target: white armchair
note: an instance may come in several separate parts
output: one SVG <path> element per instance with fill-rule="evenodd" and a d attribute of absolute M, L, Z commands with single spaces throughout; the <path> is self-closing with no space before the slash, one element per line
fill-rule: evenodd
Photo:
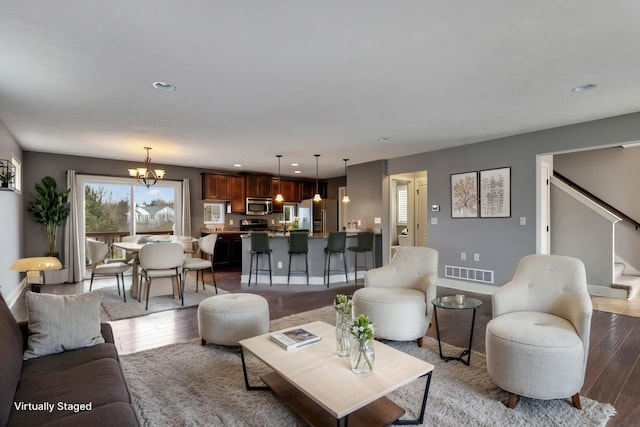
<path fill-rule="evenodd" d="M 585 267 L 579 259 L 555 255 L 531 255 L 522 258 L 512 281 L 503 286 L 492 296 L 493 318 L 487 325 L 485 341 L 488 373 L 496 385 L 509 393 L 508 407 L 514 408 L 517 395 L 539 399 L 556 399 L 571 396 L 574 407 L 581 408 L 579 393 L 583 384 L 588 354 L 592 304 L 587 289 Z"/>
<path fill-rule="evenodd" d="M 438 251 L 425 247 L 400 247 L 390 262 L 386 266 L 366 271 L 365 276 L 365 283 L 364 288 L 358 289 L 353 296 L 355 315 L 366 314 L 376 323 L 376 337 L 386 339 L 400 341 L 418 340 L 418 345 L 422 347 L 422 340 L 430 324 L 433 311 L 431 302 L 436 296 L 437 285 Z"/>

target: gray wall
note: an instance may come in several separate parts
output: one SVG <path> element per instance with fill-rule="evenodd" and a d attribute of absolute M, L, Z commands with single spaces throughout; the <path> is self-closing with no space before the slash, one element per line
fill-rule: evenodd
<path fill-rule="evenodd" d="M 587 276 L 587 283 L 591 285 L 608 286 L 612 283 L 613 278 L 614 246 L 614 223 L 609 219 L 604 217 L 554 185 L 551 185 L 551 253 L 579 258 L 584 262 Z"/>
<path fill-rule="evenodd" d="M 438 225 L 430 224 L 428 245 L 440 251 L 440 274 L 444 275 L 443 265 L 447 264 L 495 270 L 495 284 L 500 285 L 510 280 L 521 257 L 536 252 L 536 155 L 617 144 L 640 139 L 640 113 L 626 115 L 519 135 L 454 148 L 387 160 L 387 174 L 396 174 L 427 170 L 429 178 L 429 204 L 440 204 L 441 210 L 437 215 L 431 211 L 429 216 L 438 218 Z M 450 174 L 498 167 L 511 166 L 511 179 L 512 217 L 504 219 L 452 219 L 450 205 Z M 480 261 L 475 263 L 469 253 L 480 253 Z M 519 217 L 526 217 L 527 225 L 519 226 Z M 460 260 L 461 251 L 467 252 L 467 261 Z"/>
<path fill-rule="evenodd" d="M 609 148 L 562 154 L 554 156 L 554 169 L 640 223 L 640 193 L 637 188 L 640 181 L 640 147 L 613 147 Z M 624 221 L 616 225 L 615 251 L 617 255 L 636 269 L 640 269 L 640 231 L 629 223 Z"/>
<path fill-rule="evenodd" d="M 349 193 L 352 198 L 348 215 L 362 220 L 364 226 L 373 226 L 373 217 L 382 216 L 383 238 L 388 245 L 389 216 L 384 201 L 389 199 L 383 185 L 388 175 L 427 170 L 429 174 L 429 204 L 441 204 L 441 211 L 437 214 L 438 224 L 429 226 L 429 245 L 440 251 L 441 276 L 445 264 L 459 265 L 490 269 L 496 272 L 495 283 L 499 285 L 509 281 L 520 258 L 536 251 L 536 155 L 623 143 L 640 139 L 640 112 L 595 121 L 493 140 L 445 150 L 441 150 L 387 160 L 348 166 Z M 505 219 L 451 219 L 450 214 L 450 173 L 510 166 L 512 179 L 512 217 Z M 82 173 L 98 173 L 111 174 L 115 171 L 124 171 L 131 163 L 126 162 L 32 153 L 24 153 L 25 194 L 29 193 L 36 180 L 46 175 L 54 176 L 60 182 L 65 182 L 65 169 L 74 169 Z M 191 178 L 192 208 L 192 231 L 197 229 L 202 222 L 200 169 L 165 166 L 168 177 Z M 23 241 L 29 243 L 29 254 L 39 255 L 46 250 L 46 242 L 41 231 L 32 220 L 26 220 Z M 460 251 L 480 254 L 480 262 L 460 260 Z M 519 226 L 519 217 L 527 217 L 527 226 Z M 15 218 L 6 223 L 19 226 L 19 221 Z M 22 213 L 27 212 L 24 200 Z"/>
<path fill-rule="evenodd" d="M 20 273 L 10 270 L 10 267 L 14 261 L 22 257 L 23 249 L 21 234 L 24 212 L 22 208 L 22 202 L 23 196 L 12 191 L 0 191 L 0 203 L 2 207 L 0 211 L 0 242 L 2 242 L 3 246 L 0 258 L 0 292 L 5 298 L 9 296 L 13 290 L 17 287 L 20 281 Z M 11 154 L 22 160 L 22 151 L 2 121 L 0 119 L 0 158 L 11 160 Z"/>

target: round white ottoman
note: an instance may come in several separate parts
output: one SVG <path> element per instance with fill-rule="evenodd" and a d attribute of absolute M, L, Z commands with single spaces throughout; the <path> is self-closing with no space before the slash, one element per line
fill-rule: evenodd
<path fill-rule="evenodd" d="M 426 321 L 427 308 L 424 293 L 414 289 L 366 287 L 354 292 L 353 297 L 354 311 L 355 315 L 365 314 L 375 323 L 376 329 L 375 337 L 379 338 L 400 341 L 410 341 L 422 338 L 426 333 L 427 328 Z"/>
<path fill-rule="evenodd" d="M 199 333 L 204 346 L 207 342 L 221 345 L 236 346 L 240 340 L 269 332 L 269 309 L 267 300 L 259 295 L 244 293 L 218 295 L 207 298 L 198 305 L 198 323 Z"/>

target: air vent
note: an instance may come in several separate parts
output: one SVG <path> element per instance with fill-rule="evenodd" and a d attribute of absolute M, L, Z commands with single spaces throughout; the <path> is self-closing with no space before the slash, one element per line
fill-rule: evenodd
<path fill-rule="evenodd" d="M 494 271 L 473 268 L 463 267 L 457 266 L 445 265 L 445 277 L 472 281 L 493 284 L 494 282 Z"/>

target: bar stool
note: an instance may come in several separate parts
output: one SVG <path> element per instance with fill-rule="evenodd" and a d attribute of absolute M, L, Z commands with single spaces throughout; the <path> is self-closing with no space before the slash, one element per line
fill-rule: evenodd
<path fill-rule="evenodd" d="M 330 232 L 328 238 L 327 245 L 324 249 L 325 255 L 325 263 L 324 276 L 326 279 L 327 288 L 329 288 L 330 280 L 330 272 L 335 271 L 339 272 L 344 271 L 345 275 L 345 280 L 348 284 L 348 274 L 345 251 L 346 241 L 346 232 Z M 331 270 L 330 263 L 332 254 L 337 254 L 342 252 L 343 260 L 344 270 Z"/>
<path fill-rule="evenodd" d="M 308 260 L 308 232 L 302 232 L 292 231 L 290 233 L 288 242 L 289 244 L 289 262 L 287 284 L 289 284 L 291 272 L 291 264 L 293 255 L 304 255 L 305 259 L 305 270 L 307 282 L 309 286 Z M 303 271 L 294 271 L 294 273 L 300 273 Z"/>
<path fill-rule="evenodd" d="M 371 252 L 373 259 L 374 236 L 373 232 L 361 232 L 357 234 L 357 246 L 352 246 L 348 248 L 348 250 L 355 253 L 355 258 L 354 262 L 355 270 L 355 279 L 354 281 L 357 285 L 358 277 L 358 254 L 361 253 L 364 255 L 364 259 L 365 263 L 364 266 L 359 266 L 367 270 L 369 269 L 367 262 L 367 252 Z M 375 258 L 372 263 L 375 264 Z"/>
<path fill-rule="evenodd" d="M 256 273 L 256 284 L 258 281 L 258 271 L 269 271 L 270 285 L 272 285 L 271 251 L 270 247 L 268 234 L 263 232 L 253 232 L 250 234 L 251 244 L 250 272 L 248 286 L 250 286 L 252 273 Z M 268 255 L 268 268 L 259 269 L 259 263 L 260 255 Z M 254 255 L 256 256 L 256 267 L 252 270 Z"/>

